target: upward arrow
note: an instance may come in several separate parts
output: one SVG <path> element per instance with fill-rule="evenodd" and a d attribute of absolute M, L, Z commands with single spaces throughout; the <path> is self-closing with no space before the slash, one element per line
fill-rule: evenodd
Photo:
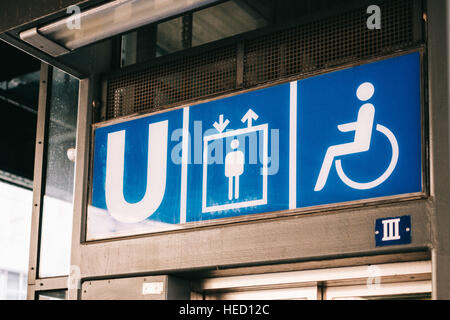
<path fill-rule="evenodd" d="M 222 115 L 220 115 L 219 118 L 219 123 L 215 122 L 214 123 L 213 125 L 215 129 L 219 131 L 219 133 L 222 133 L 228 125 L 229 124 L 229 120 L 228 119 L 224 122 L 223 118 L 225 117 Z"/>
<path fill-rule="evenodd" d="M 248 128 L 252 127 L 252 121 L 255 120 L 256 120 L 260 117 L 251 109 L 249 109 L 247 113 L 244 116 L 241 121 L 244 122 L 242 123 L 248 122 Z"/>

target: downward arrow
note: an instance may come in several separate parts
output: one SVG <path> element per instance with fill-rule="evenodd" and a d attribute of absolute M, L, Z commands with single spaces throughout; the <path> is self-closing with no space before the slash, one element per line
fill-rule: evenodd
<path fill-rule="evenodd" d="M 222 133 L 228 125 L 229 124 L 229 120 L 227 119 L 224 123 L 223 117 L 224 119 L 223 115 L 220 115 L 219 118 L 219 123 L 215 122 L 213 125 L 215 129 L 219 131 L 219 133 Z"/>
<path fill-rule="evenodd" d="M 248 111 L 242 119 L 241 121 L 244 123 L 248 121 L 248 128 L 252 127 L 252 121 L 255 120 L 256 120 L 260 117 L 251 109 L 248 110 Z"/>

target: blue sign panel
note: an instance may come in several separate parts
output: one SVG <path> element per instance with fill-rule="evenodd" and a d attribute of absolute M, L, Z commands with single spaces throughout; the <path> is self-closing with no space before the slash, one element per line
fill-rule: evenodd
<path fill-rule="evenodd" d="M 401 217 L 395 217 L 389 218 L 377 219 L 375 225 L 375 238 L 376 246 L 400 245 L 407 244 L 411 243 L 411 235 L 412 231 L 411 226 L 411 216 L 403 216 Z"/>
<path fill-rule="evenodd" d="M 389 196 L 422 192 L 420 73 L 420 53 L 413 53 L 302 80 L 244 93 L 213 101 L 97 128 L 95 132 L 91 199 L 88 211 L 87 239 L 96 239 L 179 228 L 186 223 L 279 211 Z"/>
<path fill-rule="evenodd" d="M 289 139 L 290 83 L 206 103 L 190 108 L 190 129 L 202 124 L 205 130 L 199 150 L 191 149 L 191 154 L 201 152 L 201 161 L 193 162 L 188 171 L 187 210 L 187 222 L 206 220 L 256 213 L 276 211 L 288 209 L 289 193 L 289 158 L 281 156 L 289 153 Z"/>
<path fill-rule="evenodd" d="M 181 190 L 181 172 L 178 165 L 172 162 L 170 158 L 170 150 L 176 146 L 175 142 L 171 141 L 169 133 L 182 126 L 183 114 L 182 109 L 171 112 L 95 129 L 95 136 L 93 177 L 91 209 L 88 216 L 92 220 L 96 221 L 96 233 L 108 233 L 117 232 L 129 225 L 134 224 L 141 224 L 148 219 L 159 223 L 155 225 L 177 224 L 180 222 L 178 213 L 180 205 L 180 192 L 166 192 L 167 188 Z"/>
<path fill-rule="evenodd" d="M 304 207 L 418 192 L 422 192 L 421 158 L 420 57 L 419 52 L 307 79 L 299 82 L 298 91 L 298 154 L 297 207 Z"/>

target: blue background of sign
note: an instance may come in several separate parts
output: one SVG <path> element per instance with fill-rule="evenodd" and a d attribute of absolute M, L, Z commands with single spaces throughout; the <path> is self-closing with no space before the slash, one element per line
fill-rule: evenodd
<path fill-rule="evenodd" d="M 421 110 L 420 87 L 420 53 L 415 53 L 368 64 L 299 81 L 298 92 L 298 154 L 297 207 L 304 207 L 418 192 L 422 192 L 421 165 Z M 371 82 L 375 87 L 375 95 L 366 103 L 372 103 L 376 109 L 370 150 L 366 152 L 341 157 L 343 169 L 349 178 L 358 182 L 369 182 L 379 177 L 386 169 L 390 161 L 392 153 L 388 138 L 374 129 L 377 123 L 389 128 L 397 139 L 399 147 L 399 157 L 397 165 L 393 173 L 384 183 L 370 190 L 355 190 L 343 183 L 338 176 L 333 163 L 326 185 L 321 191 L 315 193 L 314 188 L 327 148 L 334 145 L 353 142 L 354 132 L 343 133 L 338 130 L 337 125 L 356 121 L 359 108 L 365 103 L 357 99 L 356 90 L 363 82 Z"/>
<path fill-rule="evenodd" d="M 93 176 L 92 205 L 98 208 L 106 209 L 105 190 L 107 138 L 109 133 L 126 130 L 125 144 L 124 171 L 124 185 L 123 190 L 125 200 L 131 203 L 139 202 L 145 194 L 147 185 L 148 134 L 149 132 L 149 124 L 165 120 L 169 120 L 168 132 L 168 149 L 166 187 L 164 197 L 160 206 L 153 215 L 148 218 L 150 220 L 173 224 L 179 223 L 180 219 L 179 211 L 180 205 L 181 171 L 181 166 L 171 161 L 171 151 L 179 142 L 175 141 L 171 141 L 171 132 L 182 127 L 183 114 L 182 110 L 176 110 L 171 112 L 155 115 L 96 129 L 95 134 Z"/>
<path fill-rule="evenodd" d="M 253 122 L 253 126 L 269 123 L 268 132 L 269 136 L 268 145 L 268 155 L 270 160 L 272 142 L 270 133 L 272 129 L 279 129 L 279 160 L 278 171 L 274 174 L 268 176 L 268 204 L 264 205 L 207 213 L 202 213 L 202 187 L 203 165 L 196 163 L 191 164 L 188 171 L 187 212 L 187 222 L 207 220 L 288 209 L 289 199 L 289 128 L 290 84 L 288 83 L 222 99 L 190 107 L 190 122 L 189 126 L 191 135 L 195 139 L 194 121 L 202 121 L 204 134 L 209 135 L 219 133 L 213 127 L 214 122 L 218 122 L 220 114 L 224 114 L 224 122 L 227 118 L 231 122 L 225 131 L 240 129 L 248 126 L 240 121 L 250 108 L 260 117 Z M 228 178 L 224 176 L 225 164 L 208 164 L 208 175 L 213 174 L 208 180 L 208 207 L 215 201 L 219 204 L 225 204 L 260 199 L 262 187 L 260 171 L 262 167 L 258 149 L 258 160 L 256 164 L 249 164 L 248 143 L 246 143 L 246 164 L 244 173 L 240 179 L 240 199 L 228 201 Z M 191 154 L 191 158 L 194 163 L 195 155 Z M 225 156 L 225 144 L 224 142 L 223 159 Z M 191 152 L 195 151 L 192 146 Z M 269 163 L 269 174 L 271 164 Z"/>
<path fill-rule="evenodd" d="M 297 208 L 413 193 L 422 191 L 422 171 L 420 53 L 413 53 L 298 81 L 297 134 Z M 191 222 L 278 211 L 289 209 L 289 155 L 290 83 L 286 83 L 189 107 L 189 163 L 187 167 L 187 185 L 186 222 Z M 253 121 L 253 127 L 268 124 L 268 156 L 271 160 L 272 140 L 271 130 L 278 129 L 278 167 L 275 173 L 270 161 L 267 191 L 268 204 L 202 213 L 203 170 L 203 137 L 219 133 L 212 125 L 219 120 L 220 115 L 230 122 L 225 131 L 242 129 L 248 126 L 240 121 L 250 108 L 260 117 Z M 160 206 L 148 220 L 170 224 L 180 224 L 181 177 L 182 163 L 172 161 L 174 155 L 181 155 L 183 110 L 179 109 L 95 129 L 92 193 L 92 206 L 106 210 L 105 187 L 107 138 L 109 133 L 126 129 L 124 184 L 124 198 L 131 203 L 139 202 L 145 194 L 147 178 L 148 124 L 169 120 L 166 191 Z M 314 187 L 328 146 L 352 142 L 354 138 L 354 132 L 342 133 L 336 126 L 356 121 L 359 108 L 365 103 L 357 99 L 356 90 L 363 82 L 372 82 L 375 87 L 375 95 L 366 103 L 372 103 L 376 109 L 370 151 L 340 157 L 344 171 L 353 181 L 366 182 L 376 179 L 386 170 L 392 155 L 391 146 L 387 138 L 375 129 L 377 124 L 383 125 L 393 132 L 399 144 L 399 160 L 393 173 L 384 183 L 370 190 L 355 190 L 343 183 L 338 176 L 334 163 L 323 191 L 315 192 Z M 244 152 L 246 161 L 245 170 L 240 179 L 240 196 L 238 200 L 228 200 L 228 178 L 224 175 L 225 167 L 224 162 L 208 164 L 207 197 L 207 206 L 222 205 L 262 199 L 261 154 L 261 134 L 253 136 L 257 143 L 257 164 L 249 164 L 249 140 L 241 138 L 240 150 Z M 222 139 L 222 160 L 230 149 L 230 137 L 209 142 L 210 146 Z"/>

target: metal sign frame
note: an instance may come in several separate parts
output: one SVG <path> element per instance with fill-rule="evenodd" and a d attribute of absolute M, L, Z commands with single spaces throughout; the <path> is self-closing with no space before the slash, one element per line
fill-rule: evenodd
<path fill-rule="evenodd" d="M 421 46 L 412 49 L 378 57 L 342 65 L 338 67 L 325 69 L 320 71 L 305 75 L 291 77 L 252 88 L 244 90 L 239 90 L 234 92 L 205 99 L 201 99 L 192 103 L 179 105 L 172 108 L 166 109 L 144 114 L 131 115 L 120 118 L 92 124 L 90 135 L 90 152 L 88 198 L 88 205 L 92 200 L 92 179 L 94 140 L 95 129 L 142 118 L 152 115 L 165 113 L 195 105 L 218 100 L 237 95 L 291 82 L 350 68 L 405 55 L 411 53 L 419 52 L 420 56 L 420 61 L 421 83 L 420 87 L 421 107 L 421 128 L 422 160 L 421 158 L 422 169 L 421 173 L 422 179 L 422 190 L 421 192 L 374 198 L 323 205 L 272 212 L 252 214 L 236 217 L 222 218 L 205 221 L 190 222 L 177 225 L 177 230 L 167 230 L 136 234 L 136 235 L 114 236 L 109 239 L 93 240 L 86 239 L 87 221 L 83 227 L 84 242 L 107 241 L 112 241 L 120 239 L 132 238 L 136 236 L 142 236 L 156 234 L 175 233 L 203 227 L 216 226 L 263 220 L 263 221 L 276 218 L 301 216 L 307 214 L 318 214 L 331 211 L 381 205 L 412 200 L 426 199 L 429 195 L 429 180 L 428 176 L 429 144 L 427 133 L 428 123 L 428 114 L 425 99 L 425 87 L 424 89 L 426 71 L 424 64 L 424 56 L 425 48 Z M 103 82 L 103 87 L 102 92 L 106 91 L 106 82 Z M 83 215 L 87 216 L 87 204 Z"/>

